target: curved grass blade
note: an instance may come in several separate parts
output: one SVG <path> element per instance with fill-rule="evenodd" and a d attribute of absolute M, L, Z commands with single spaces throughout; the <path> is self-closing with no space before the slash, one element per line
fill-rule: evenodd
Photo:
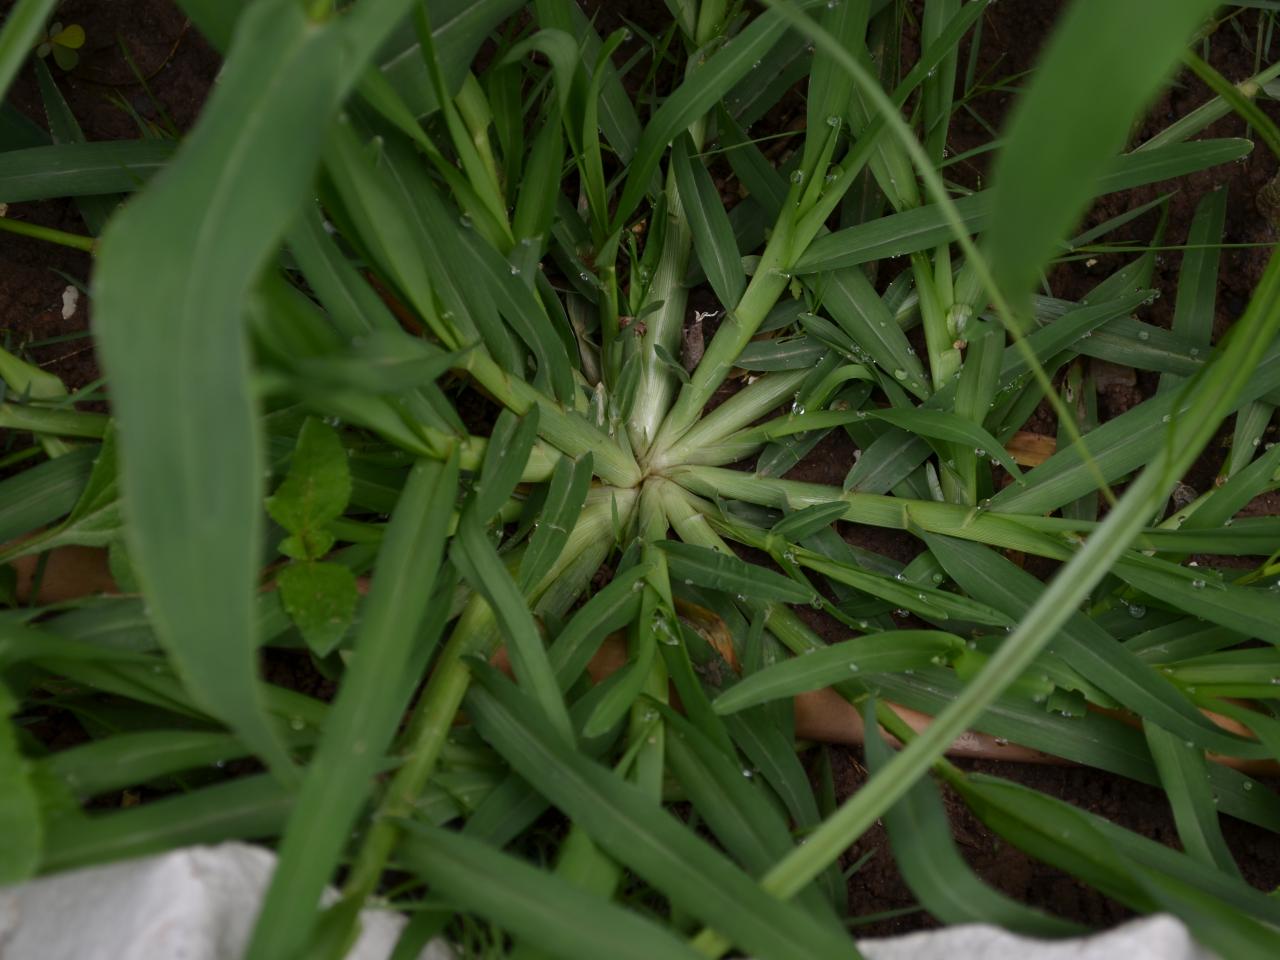
<path fill-rule="evenodd" d="M 896 863 L 908 886 L 928 912 L 945 924 L 990 923 L 1028 936 L 1055 937 L 1078 935 L 1085 931 L 1077 924 L 1048 915 L 1017 902 L 989 886 L 969 869 L 956 848 L 949 821 L 936 790 L 928 778 L 923 778 L 896 804 L 887 811 L 884 817 Z M 892 756 L 875 720 L 874 701 L 868 701 L 864 725 L 866 762 L 873 776 Z"/>
<path fill-rule="evenodd" d="M 1207 350 L 1212 336 L 1219 264 L 1227 204 L 1227 189 L 1220 188 L 1204 196 L 1197 205 L 1187 236 L 1188 249 L 1183 253 L 1178 276 L 1177 295 L 1171 327 L 1173 332 L 1191 340 L 1194 346 Z M 1174 376 L 1161 377 L 1160 390 L 1169 389 L 1178 383 Z"/>
<path fill-rule="evenodd" d="M 91 474 L 100 446 L 88 445 L 23 471 L 0 482 L 0 544 L 46 525 L 70 512 L 75 506 Z"/>
<path fill-rule="evenodd" d="M 692 235 L 694 247 L 708 281 L 722 304 L 729 310 L 736 306 L 746 286 L 746 279 L 730 221 L 720 198 L 719 192 L 703 164 L 691 156 L 692 142 L 687 135 L 682 135 L 673 144 L 671 160 L 680 198 Z"/>
<path fill-rule="evenodd" d="M 640 591 L 650 569 L 648 564 L 640 564 L 616 575 L 610 584 L 596 594 L 581 607 L 560 633 L 547 653 L 561 688 L 565 688 L 580 675 L 608 633 L 620 629 L 632 621 L 641 608 Z"/>
<path fill-rule="evenodd" d="M 857 345 L 889 374 L 922 400 L 928 394 L 928 380 L 914 349 L 862 269 L 841 269 L 827 272 L 805 283 L 822 306 Z"/>
<path fill-rule="evenodd" d="M 147 855 L 189 845 L 264 838 L 277 834 L 293 806 L 294 794 L 269 775 L 257 775 L 162 799 L 144 805 L 95 816 L 78 815 L 60 820 L 56 831 L 50 833 L 40 866 L 44 873 Z"/>
<path fill-rule="evenodd" d="M 113 221 L 104 235 L 95 280 L 95 332 L 121 430 L 122 487 L 130 515 L 130 551 L 158 632 L 196 699 L 232 727 L 282 776 L 292 765 L 278 737 L 265 719 L 255 673 L 253 600 L 261 535 L 262 444 L 248 383 L 248 357 L 241 315 L 257 276 L 306 199 L 327 122 L 379 41 L 409 5 L 408 0 L 376 0 L 318 27 L 290 0 L 269 0 L 252 5 L 241 18 L 235 44 L 201 119 L 167 169 Z"/>
<path fill-rule="evenodd" d="M 621 196 L 614 214 L 613 227 L 616 231 L 628 220 L 648 189 L 662 157 L 670 143 L 716 103 L 774 47 L 785 32 L 786 24 L 773 10 L 757 18 L 700 66 L 688 73 L 680 87 L 667 97 L 644 129 L 628 169 Z"/>
<path fill-rule="evenodd" d="M 793 271 L 800 274 L 816 273 L 924 250 L 953 239 L 951 227 L 938 204 L 929 204 L 833 232 L 815 240 L 795 264 Z M 1092 195 L 1099 195 L 1176 177 L 1208 167 L 1240 159 L 1252 150 L 1252 142 L 1240 139 L 1223 139 L 1172 145 L 1155 150 L 1125 155 L 1114 159 L 1112 170 L 1095 181 Z M 955 207 L 963 224 L 973 233 L 981 232 L 991 221 L 994 195 L 991 189 L 955 200 Z"/>
<path fill-rule="evenodd" d="M 1124 855 L 1123 849 L 1086 814 L 1062 801 L 993 777 L 975 775 L 954 781 L 968 803 L 987 824 L 1027 852 L 1073 874 L 1133 908 L 1147 913 L 1166 908 L 1184 919 L 1197 939 L 1227 956 L 1262 960 L 1280 950 L 1280 934 L 1231 908 L 1221 898 L 1196 885 L 1140 865 Z"/>
<path fill-rule="evenodd" d="M 718 714 L 729 714 L 763 703 L 828 686 L 842 681 L 924 667 L 964 648 L 964 640 L 954 635 L 937 631 L 891 631 L 851 639 L 783 661 L 746 677 L 718 697 L 712 704 Z"/>
<path fill-rule="evenodd" d="M 666 928 L 584 890 L 572 882 L 532 866 L 465 835 L 406 821 L 404 837 L 396 853 L 410 870 L 430 883 L 433 894 L 444 897 L 450 904 L 486 916 L 525 942 L 540 947 L 556 957 L 596 960 L 603 956 L 641 960 L 662 957 L 696 960 L 701 956 Z"/>
<path fill-rule="evenodd" d="M 646 792 L 616 776 L 568 746 L 552 730 L 526 696 L 490 668 L 478 666 L 474 670 L 479 686 L 473 686 L 467 704 L 482 734 L 520 774 L 585 830 L 603 850 L 653 884 L 704 922 L 710 924 L 755 957 L 789 960 L 797 955 L 846 959 L 858 956 L 850 939 L 828 933 L 797 907 L 766 895 L 750 878 L 663 809 Z"/>
<path fill-rule="evenodd" d="M 0 793 L 0 828 L 6 837 L 4 857 L 0 857 L 0 884 L 8 885 L 22 882 L 34 874 L 40 862 L 45 833 L 41 813 L 41 801 L 32 778 L 33 766 L 21 753 L 10 717 L 18 710 L 18 702 L 5 684 L 0 683 L 0 781 L 6 785 Z"/>
<path fill-rule="evenodd" d="M 518 584 L 525 593 L 547 573 L 563 549 L 573 525 L 580 514 L 589 489 L 593 467 L 593 457 L 588 453 L 576 461 L 562 456 L 555 465 L 546 498 L 542 505 L 527 547 L 520 561 Z"/>
<path fill-rule="evenodd" d="M 40 760 L 41 767 L 81 797 L 91 797 L 101 793 L 121 789 L 187 770 L 214 765 L 221 766 L 225 761 L 244 756 L 248 750 L 234 735 L 219 732 L 170 729 L 119 734 L 57 752 Z"/>
<path fill-rule="evenodd" d="M 792 837 L 778 809 L 743 771 L 736 755 L 728 754 L 692 723 L 664 707 L 662 713 L 670 727 L 666 748 L 673 773 L 684 786 L 696 809 L 729 853 L 745 866 L 749 873 L 758 875 L 793 845 Z M 814 886 L 799 894 L 798 903 L 811 913 L 815 922 L 823 924 L 830 930 L 840 931 L 839 920 L 818 887 Z M 791 754 L 791 743 L 783 746 Z"/>
<path fill-rule="evenodd" d="M 1126 707 L 1203 746 L 1231 754 L 1252 754 L 1259 745 L 1227 734 L 1202 716 L 1168 680 L 1113 638 L 1097 624 L 1075 612 L 1062 623 L 1050 646 L 1066 663 Z M 1020 620 L 1046 592 L 1044 584 L 985 546 L 924 532 L 925 542 L 946 571 L 965 591 Z"/>
<path fill-rule="evenodd" d="M 524 4 L 524 0 L 468 0 L 468 2 L 427 3 L 431 17 L 431 35 L 445 84 L 451 95 L 463 84 L 476 52 L 497 26 Z M 396 51 L 380 63 L 380 68 L 387 80 L 417 117 L 422 118 L 438 110 L 439 106 L 427 62 L 418 43 L 414 41 Z"/>
<path fill-rule="evenodd" d="M 0 100 L 3 100 L 22 65 L 30 55 L 48 19 L 58 4 L 58 0 L 17 0 L 6 15 L 0 34 Z"/>
<path fill-rule="evenodd" d="M 261 908 L 265 921 L 257 924 L 247 957 L 292 956 L 307 940 L 324 886 L 335 868 L 355 819 L 373 790 L 376 776 L 414 688 L 408 684 L 398 684 L 399 697 L 388 695 L 387 678 L 405 676 L 413 658 L 424 654 L 414 650 L 440 565 L 458 483 L 457 453 L 446 464 L 421 462 L 413 468 L 385 534 L 353 652 L 307 772 L 279 850 L 279 861 Z"/>
<path fill-rule="evenodd" d="M 868 411 L 865 416 L 881 420 L 908 432 L 937 440 L 972 445 L 975 456 L 990 457 L 999 462 L 1018 484 L 1024 483 L 1022 472 L 1000 442 L 983 428 L 956 415 L 942 411 L 909 408 Z"/>
<path fill-rule="evenodd" d="M 1020 98 L 1008 122 L 1008 132 L 992 175 L 991 223 L 985 237 L 996 281 L 1005 294 L 1019 303 L 1029 293 L 1041 269 L 1095 194 L 1095 182 L 1124 143 L 1132 121 L 1169 75 L 1192 32 L 1214 7 L 1213 0 L 1136 0 L 1118 5 L 1110 0 L 1078 0 L 1066 11 L 1041 59 L 1033 82 Z M 1082 72 L 1078 65 L 1087 60 L 1100 68 Z"/>
<path fill-rule="evenodd" d="M 746 562 L 734 556 L 700 546 L 672 541 L 662 541 L 657 544 L 666 555 L 670 576 L 674 579 L 744 597 L 749 596 L 755 599 L 771 599 L 794 603 L 806 603 L 813 599 L 813 592 L 808 588 L 782 575 Z"/>
<path fill-rule="evenodd" d="M 1207 775 L 1207 762 L 1202 751 L 1188 745 L 1178 737 L 1149 721 L 1144 721 L 1143 728 L 1163 786 L 1172 808 L 1179 838 L 1186 853 L 1209 869 L 1240 876 L 1239 870 L 1222 834 L 1213 794 Z"/>
<path fill-rule="evenodd" d="M 0 153 L 0 200 L 10 203 L 70 196 L 88 196 L 134 192 L 172 159 L 177 144 L 160 140 L 134 140 L 58 144 Z"/>

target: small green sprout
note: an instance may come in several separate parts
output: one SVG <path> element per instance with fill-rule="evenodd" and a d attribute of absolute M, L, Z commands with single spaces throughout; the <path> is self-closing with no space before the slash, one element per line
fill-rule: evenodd
<path fill-rule="evenodd" d="M 37 45 L 37 55 L 44 59 L 51 56 L 62 70 L 69 71 L 75 68 L 79 61 L 79 55 L 77 51 L 83 47 L 86 37 L 83 27 L 78 24 L 64 25 L 56 21 L 50 26 L 46 35 Z"/>

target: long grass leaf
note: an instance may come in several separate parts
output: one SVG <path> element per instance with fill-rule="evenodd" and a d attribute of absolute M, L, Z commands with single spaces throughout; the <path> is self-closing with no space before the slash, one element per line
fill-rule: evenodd
<path fill-rule="evenodd" d="M 766 896 L 752 880 L 655 803 L 652 797 L 568 747 L 553 733 L 524 695 L 490 670 L 476 669 L 481 686 L 473 688 L 467 702 L 483 735 L 528 781 L 590 834 L 597 844 L 705 922 L 711 924 L 754 956 L 788 958 L 796 956 L 843 957 L 857 956 L 851 941 L 815 926 L 809 916 L 796 907 Z"/>
<path fill-rule="evenodd" d="M 1029 292 L 1040 270 L 1094 194 L 1096 180 L 1123 145 L 1133 119 L 1149 101 L 1172 70 L 1192 31 L 1213 8 L 1212 0 L 1153 0 L 1116 4 L 1106 0 L 1078 0 L 1068 9 L 1043 55 L 1034 80 L 1009 117 L 1007 137 L 993 172 L 992 220 L 986 238 L 997 282 L 1008 297 L 1023 297 Z M 1083 73 L 1079 70 L 1082 55 L 1100 67 Z"/>
<path fill-rule="evenodd" d="M 433 892 L 448 899 L 451 903 L 487 917 L 515 935 L 557 957 L 593 960 L 604 956 L 645 960 L 659 956 L 695 960 L 700 956 L 665 927 L 588 892 L 565 879 L 536 868 L 466 836 L 414 823 L 405 823 L 406 835 L 396 852 L 408 868 L 431 884 Z"/>
<path fill-rule="evenodd" d="M 404 711 L 412 687 L 400 684 L 401 697 L 387 696 L 385 679 L 406 674 L 440 564 L 458 482 L 457 455 L 446 463 L 419 463 L 411 472 L 384 539 L 352 657 L 313 756 L 280 847 L 280 860 L 263 903 L 264 922 L 257 926 L 247 957 L 290 956 L 305 942 L 322 892 L 339 858 L 356 817 L 374 787 L 374 779 Z"/>
<path fill-rule="evenodd" d="M 935 631 L 892 631 L 856 638 L 831 645 L 802 656 L 790 658 L 742 679 L 714 701 L 716 713 L 729 714 L 762 703 L 825 687 L 845 680 L 924 667 L 938 659 L 962 649 L 964 641 L 954 635 Z"/>
<path fill-rule="evenodd" d="M 993 889 L 971 871 L 956 849 L 949 821 L 933 783 L 923 777 L 884 817 L 897 864 L 913 893 L 931 914 L 945 924 L 994 923 L 1006 929 L 1037 937 L 1059 937 L 1082 933 L 1081 926 L 1031 909 Z M 873 774 L 884 766 L 891 754 L 876 725 L 873 708 L 867 708 L 865 748 L 869 770 Z"/>
<path fill-rule="evenodd" d="M 130 551 L 160 635 L 197 700 L 230 724 L 282 775 L 292 764 L 264 717 L 255 677 L 253 604 L 261 530 L 262 466 L 261 439 L 248 383 L 247 350 L 240 317 L 256 277 L 306 198 L 328 119 L 357 77 L 363 62 L 408 3 L 403 0 L 378 0 L 321 27 L 310 22 L 293 0 L 271 0 L 253 5 L 239 22 L 238 39 L 205 112 L 168 169 L 115 220 L 104 235 L 95 282 L 95 329 L 104 367 L 114 383 L 112 401 L 121 426 L 124 492 L 130 507 Z"/>
<path fill-rule="evenodd" d="M 137 190 L 172 159 L 176 145 L 169 141 L 137 140 L 60 144 L 0 154 L 0 198 L 6 202 L 27 201 L 69 196 L 89 196 L 117 193 L 129 193 Z"/>
<path fill-rule="evenodd" d="M 57 6 L 57 0 L 17 0 L 6 16 L 3 27 L 0 31 L 0 99 L 4 98 L 18 72 L 36 44 L 48 18 Z"/>

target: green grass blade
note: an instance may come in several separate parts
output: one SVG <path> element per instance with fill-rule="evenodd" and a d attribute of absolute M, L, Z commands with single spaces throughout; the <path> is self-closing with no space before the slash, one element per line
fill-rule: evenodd
<path fill-rule="evenodd" d="M 0 482 L 0 543 L 40 528 L 69 513 L 75 506 L 92 472 L 93 462 L 101 448 L 96 445 L 87 445 L 65 455 L 30 468 Z"/>
<path fill-rule="evenodd" d="M 5 202 L 27 201 L 70 196 L 87 196 L 133 192 L 170 162 L 177 146 L 169 141 L 137 140 L 55 144 L 0 154 L 0 198 Z"/>
<path fill-rule="evenodd" d="M 954 237 L 945 214 L 937 204 L 930 204 L 833 232 L 815 240 L 798 260 L 793 269 L 797 274 L 809 274 L 917 252 L 948 241 Z M 1253 149 L 1250 140 L 1224 139 L 1172 145 L 1155 150 L 1125 155 L 1115 159 L 1111 170 L 1094 183 L 1092 196 L 1121 191 L 1137 186 L 1174 178 L 1212 166 L 1231 162 L 1247 155 Z M 955 208 L 965 226 L 975 234 L 988 227 L 993 211 L 994 195 L 992 189 L 955 200 Z"/>
<path fill-rule="evenodd" d="M 443 3 L 432 0 L 425 5 L 431 15 L 431 36 L 445 84 L 451 95 L 462 86 L 476 52 L 499 24 L 523 5 L 526 0 L 479 0 Z M 426 61 L 419 44 L 415 41 L 401 45 L 379 64 L 389 83 L 401 96 L 416 116 L 422 118 L 438 110 L 439 105 Z"/>
<path fill-rule="evenodd" d="M 756 599 L 773 599 L 796 603 L 809 602 L 813 596 L 812 591 L 782 575 L 746 562 L 736 557 L 700 546 L 672 541 L 662 541 L 657 544 L 666 553 L 670 576 L 674 579 L 740 596 L 750 596 Z"/>
<path fill-rule="evenodd" d="M 1095 181 L 1123 146 L 1131 123 L 1169 75 L 1192 32 L 1215 6 L 1212 0 L 1146 0 L 1118 4 L 1105 0 L 1076 0 L 1059 23 L 1029 87 L 1020 98 L 1008 122 L 1006 140 L 993 172 L 992 217 L 986 240 L 997 284 L 1009 298 L 1024 298 L 1060 240 L 1068 234 L 1094 193 Z M 1097 68 L 1081 72 L 1082 58 Z"/>
<path fill-rule="evenodd" d="M 493 427 L 490 439 L 485 448 L 485 454 L 479 477 L 473 488 L 474 503 L 470 507 L 482 522 L 487 522 L 496 515 L 518 483 L 537 437 L 538 409 L 533 407 L 525 417 L 519 419 L 509 411 L 502 411 Z"/>
<path fill-rule="evenodd" d="M 1230 753 L 1255 745 L 1226 734 L 1204 717 L 1162 675 L 1081 614 L 1072 614 L 1062 623 L 1051 643 L 1054 651 L 1081 674 L 1130 709 L 1199 744 Z M 1044 584 L 985 546 L 925 533 L 924 539 L 945 570 L 965 591 L 1021 620 L 1045 593 Z"/>
<path fill-rule="evenodd" d="M 716 187 L 704 165 L 691 155 L 692 143 L 686 134 L 678 138 L 673 146 L 671 160 L 682 206 L 689 225 L 698 259 L 714 292 L 725 307 L 730 310 L 738 303 L 746 285 L 746 278 L 729 219 Z"/>
<path fill-rule="evenodd" d="M 480 687 L 473 687 L 467 703 L 482 734 L 527 780 L 592 836 L 601 848 L 755 956 L 790 960 L 797 955 L 847 958 L 857 955 L 851 942 L 815 926 L 801 909 L 766 896 L 751 879 L 655 803 L 652 797 L 568 747 L 551 729 L 524 695 L 488 668 L 475 668 Z"/>
<path fill-rule="evenodd" d="M 753 875 L 761 874 L 772 861 L 786 852 L 793 842 L 785 821 L 756 783 L 752 771 L 742 767 L 736 755 L 718 746 L 700 729 L 673 711 L 664 708 L 663 714 L 671 729 L 666 744 L 672 772 L 684 786 L 697 811 L 729 853 Z M 840 930 L 838 918 L 817 887 L 801 892 L 798 903 L 812 913 L 815 921 L 833 930 Z M 794 757 L 792 744 L 784 742 L 783 749 Z M 817 809 L 813 804 L 812 811 L 816 820 Z"/>
<path fill-rule="evenodd" d="M 0 828 L 6 837 L 5 854 L 0 859 L 0 884 L 8 885 L 23 882 L 34 874 L 40 861 L 45 832 L 41 814 L 41 804 L 32 776 L 35 767 L 21 754 L 11 717 L 18 709 L 19 704 L 6 685 L 0 683 L 0 778 L 6 787 L 0 794 Z"/>
<path fill-rule="evenodd" d="M 37 58 L 34 64 L 51 133 L 55 143 L 80 143 L 86 141 L 83 132 L 44 60 Z M 100 196 L 83 198 L 78 201 L 77 206 L 90 234 L 98 236 L 118 203 L 119 197 Z"/>
<path fill-rule="evenodd" d="M 771 10 L 751 22 L 745 29 L 688 75 L 678 89 L 666 98 L 644 129 L 628 169 L 622 193 L 614 214 L 613 227 L 616 231 L 628 220 L 650 186 L 661 159 L 670 143 L 725 95 L 733 85 L 750 71 L 785 33 L 785 22 Z"/>
<path fill-rule="evenodd" d="M 1222 240 L 1227 204 L 1227 189 L 1218 189 L 1204 196 L 1197 205 L 1187 236 L 1188 249 L 1183 252 L 1178 277 L 1177 296 L 1171 328 L 1173 332 L 1190 340 L 1195 347 L 1208 351 L 1213 331 L 1219 262 L 1221 254 L 1220 244 Z M 1179 381 L 1173 377 L 1161 377 L 1160 389 L 1169 389 Z"/>
<path fill-rule="evenodd" d="M 906 388 L 921 399 L 928 395 L 928 380 L 913 347 L 862 269 L 841 269 L 819 275 L 805 283 L 824 309 L 862 350 Z"/>
<path fill-rule="evenodd" d="M 49 17 L 57 6 L 57 0 L 17 0 L 6 16 L 0 34 L 0 100 L 4 99 L 11 84 L 38 41 Z"/>
<path fill-rule="evenodd" d="M 1182 847 L 1186 853 L 1209 869 L 1239 876 L 1239 870 L 1222 834 L 1212 790 L 1207 775 L 1207 762 L 1202 751 L 1188 746 L 1177 736 L 1146 720 L 1143 727 L 1166 794 L 1169 798 Z"/>
<path fill-rule="evenodd" d="M 846 507 L 844 503 L 838 501 L 826 504 L 818 504 L 790 513 L 778 521 L 770 530 L 770 534 L 786 541 L 799 542 L 811 535 L 827 527 L 834 521 L 841 518 Z"/>
<path fill-rule="evenodd" d="M 257 925 L 247 957 L 291 956 L 306 942 L 322 891 L 338 861 L 357 816 L 374 788 L 376 776 L 413 690 L 407 683 L 399 685 L 400 697 L 387 695 L 387 678 L 407 674 L 420 633 L 421 623 L 438 574 L 458 482 L 457 455 L 445 464 L 421 462 L 412 470 L 384 538 L 353 652 L 280 845 L 280 859 L 263 903 L 264 922 Z"/>
<path fill-rule="evenodd" d="M 239 17 L 251 0 L 180 0 L 180 6 L 200 31 L 219 52 L 225 52 L 231 41 L 235 25 Z"/>
<path fill-rule="evenodd" d="M 293 806 L 294 795 L 270 775 L 259 775 L 231 781 L 108 814 L 68 817 L 60 822 L 47 841 L 40 870 L 46 873 L 167 851 L 182 846 L 264 838 L 277 834 Z"/>
<path fill-rule="evenodd" d="M 562 458 L 556 463 L 546 497 L 540 507 L 528 545 L 520 561 L 518 583 L 522 591 L 527 591 L 547 573 L 563 549 L 573 525 L 580 513 L 586 498 L 592 477 L 593 459 L 589 453 L 577 461 Z"/>
<path fill-rule="evenodd" d="M 631 622 L 640 609 L 640 591 L 649 571 L 648 564 L 641 564 L 616 575 L 609 585 L 597 593 L 580 608 L 560 633 L 547 652 L 561 688 L 565 688 L 579 676 L 607 635 Z"/>
<path fill-rule="evenodd" d="M 700 955 L 663 926 L 585 891 L 567 880 L 534 867 L 463 835 L 406 821 L 406 835 L 396 853 L 408 868 L 431 884 L 433 892 L 454 905 L 489 918 L 514 935 L 549 952 L 551 956 L 595 960 L 605 956 L 641 960 L 662 957 L 696 959 Z"/>
<path fill-rule="evenodd" d="M 305 201 L 329 117 L 356 80 L 364 59 L 407 5 L 406 0 L 378 0 L 321 27 L 309 22 L 293 0 L 271 0 L 251 6 L 240 22 L 237 41 L 205 112 L 168 169 L 116 219 L 104 235 L 95 280 L 95 330 L 103 364 L 114 385 L 112 400 L 122 428 L 123 488 L 131 510 L 130 551 L 155 623 L 196 699 L 234 727 L 274 769 L 284 774 L 292 764 L 265 718 L 255 675 L 253 597 L 256 587 L 263 471 L 260 434 L 248 383 L 248 356 L 240 317 L 257 275 Z"/>
<path fill-rule="evenodd" d="M 896 804 L 887 811 L 884 818 L 897 865 L 909 887 L 925 909 L 944 924 L 991 923 L 1024 935 L 1044 938 L 1078 935 L 1084 931 L 1079 925 L 1033 910 L 990 887 L 972 872 L 957 850 L 948 818 L 936 789 L 928 778 L 923 778 Z M 864 727 L 867 764 L 873 775 L 887 763 L 891 753 L 875 722 L 874 709 L 869 703 Z"/>
<path fill-rule="evenodd" d="M 1189 924 L 1194 937 L 1228 956 L 1263 960 L 1280 948 L 1280 933 L 1228 908 L 1221 897 L 1205 891 L 1203 884 L 1190 883 L 1144 867 L 1125 856 L 1112 831 L 1102 829 L 1102 823 L 1062 801 L 996 778 L 977 775 L 955 782 L 967 801 L 986 823 L 1027 852 L 1081 878 L 1111 896 L 1139 911 L 1152 912 L 1161 908 L 1174 912 Z"/>
<path fill-rule="evenodd" d="M 60 751 L 40 761 L 41 766 L 79 796 L 87 798 L 110 791 L 122 789 L 184 771 L 212 765 L 220 768 L 226 761 L 245 756 L 246 749 L 239 739 L 226 733 L 169 729 L 120 734 Z"/>
<path fill-rule="evenodd" d="M 489 540 L 473 506 L 464 511 L 449 552 L 454 564 L 471 585 L 489 604 L 501 628 L 514 674 L 522 685 L 534 698 L 566 742 L 574 742 L 573 729 L 568 713 L 534 617 L 498 553 Z"/>
<path fill-rule="evenodd" d="M 962 649 L 964 641 L 955 635 L 933 631 L 891 631 L 850 639 L 773 665 L 744 678 L 717 698 L 713 705 L 717 713 L 729 714 L 763 703 L 828 686 L 842 681 L 919 668 Z"/>

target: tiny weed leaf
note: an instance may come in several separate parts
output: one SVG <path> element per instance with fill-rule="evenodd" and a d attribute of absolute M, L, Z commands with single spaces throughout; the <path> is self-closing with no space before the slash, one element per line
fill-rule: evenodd
<path fill-rule="evenodd" d="M 280 572 L 277 583 L 285 610 L 301 632 L 308 645 L 317 655 L 325 656 L 335 648 L 350 624 L 354 614 L 358 596 L 355 577 L 350 569 L 335 563 L 307 561 L 290 564 Z"/>
<path fill-rule="evenodd" d="M 335 429 L 318 420 L 309 418 L 302 427 L 287 476 L 266 503 L 270 516 L 291 534 L 287 550 L 282 544 L 282 552 L 297 558 L 318 559 L 332 544 L 332 536 L 325 533 L 323 528 L 342 515 L 351 495 L 350 469 L 345 451 Z"/>

